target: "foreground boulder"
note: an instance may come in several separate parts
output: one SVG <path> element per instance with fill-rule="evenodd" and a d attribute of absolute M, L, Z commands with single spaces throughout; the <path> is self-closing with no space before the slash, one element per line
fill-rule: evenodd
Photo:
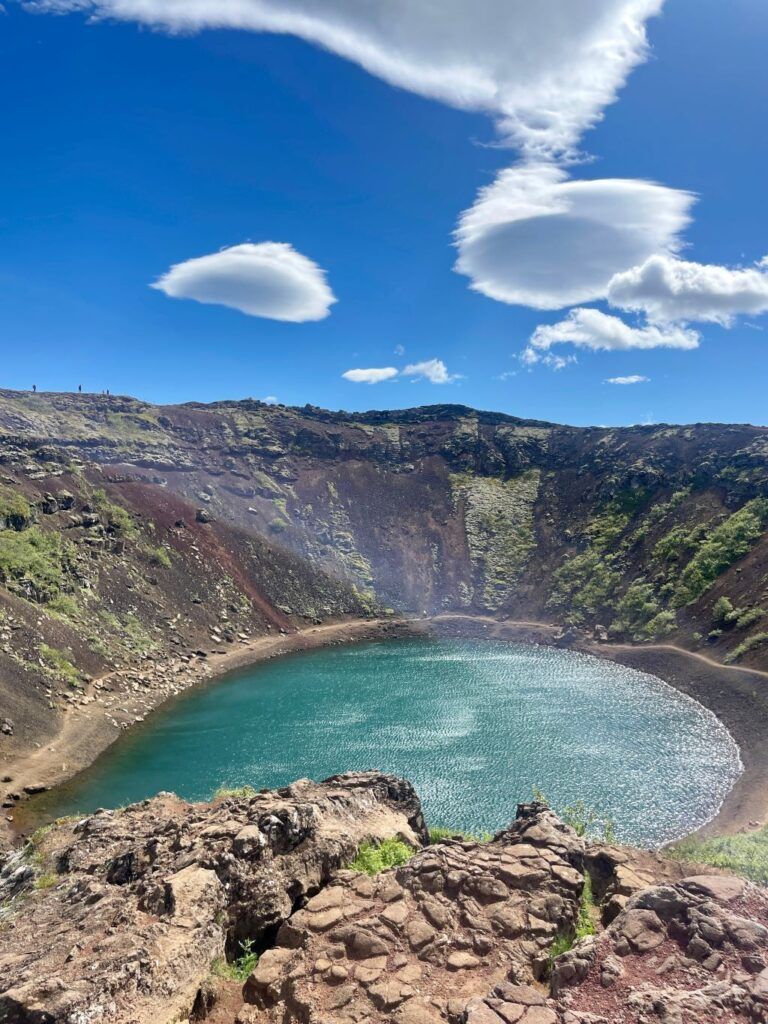
<path fill-rule="evenodd" d="M 300 902 L 318 892 L 335 871 L 351 860 L 361 842 L 399 835 L 416 848 L 427 838 L 419 802 L 410 784 L 390 776 L 369 773 L 338 776 L 318 785 L 303 779 L 284 789 L 248 797 L 220 799 L 212 804 L 189 804 L 167 794 L 117 812 L 100 811 L 76 824 L 55 827 L 33 855 L 45 861 L 44 887 L 15 898 L 16 908 L 0 929 L 0 1020 L 5 1024 L 96 1024 L 152 1024 L 185 1018 L 214 959 L 236 951 L 243 938 L 265 946 Z M 13 865 L 13 876 L 18 883 L 18 864 Z"/>
<path fill-rule="evenodd" d="M 544 995 L 530 986 L 546 974 L 549 948 L 556 936 L 574 929 L 583 886 L 583 841 L 540 804 L 520 807 L 518 821 L 487 843 L 443 842 L 416 855 L 406 866 L 371 878 L 346 871 L 279 929 L 276 947 L 266 952 L 245 986 L 245 998 L 253 1006 L 242 1008 L 241 1022 L 336 1024 L 394 1021 L 400 1024 L 429 1024 L 467 1019 L 476 1024 L 488 1021 L 476 997 L 494 989 L 497 1001 L 520 1001 L 539 1008 L 529 1017 L 530 1024 L 554 1023 L 553 1011 L 544 1008 Z"/>

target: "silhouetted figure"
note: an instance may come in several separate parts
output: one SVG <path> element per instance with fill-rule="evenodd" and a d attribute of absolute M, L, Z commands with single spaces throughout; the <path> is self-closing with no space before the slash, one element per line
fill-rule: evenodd
<path fill-rule="evenodd" d="M 78 392 L 81 393 L 82 393 L 82 386 L 80 383 L 78 386 Z"/>
<path fill-rule="evenodd" d="M 34 383 L 32 387 L 33 392 L 36 392 L 36 386 Z"/>

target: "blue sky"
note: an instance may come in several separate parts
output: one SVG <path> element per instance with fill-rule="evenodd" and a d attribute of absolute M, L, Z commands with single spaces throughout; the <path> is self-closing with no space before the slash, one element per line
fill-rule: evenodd
<path fill-rule="evenodd" d="M 103 0 L 104 20 L 30 9 L 7 0 L 0 21 L 0 64 L 6 101 L 0 110 L 0 335 L 3 387 L 46 390 L 109 390 L 160 402 L 274 396 L 282 402 L 353 410 L 451 402 L 575 424 L 715 420 L 766 423 L 768 273 L 754 264 L 768 254 L 768 206 L 765 199 L 768 8 L 759 0 L 671 0 L 646 24 L 651 51 L 638 55 L 612 105 L 592 104 L 603 120 L 590 130 L 587 115 L 564 108 L 579 123 L 572 139 L 553 127 L 543 152 L 527 128 L 510 130 L 508 98 L 495 109 L 461 109 L 457 84 L 400 88 L 357 63 L 290 34 L 206 27 L 179 35 L 125 13 L 132 0 Z M 230 287 L 220 250 L 245 244 L 246 285 L 267 315 L 172 296 L 193 289 Z M 509 203 L 570 205 L 570 183 L 596 179 L 638 180 L 613 198 L 600 183 L 586 205 L 576 188 L 573 217 L 535 218 L 510 230 Z M 483 206 L 461 253 L 452 245 L 452 233 L 483 187 L 508 172 L 499 202 Z M 341 373 L 371 367 L 399 372 L 381 384 L 353 383 Z M 611 269 L 604 281 L 581 281 L 583 266 L 607 253 Z M 536 59 L 558 61 L 564 51 L 544 33 Z M 433 54 L 422 26 L 406 24 L 419 54 Z M 511 29 L 489 18 L 504 5 L 488 0 L 488 40 Z M 285 243 L 278 267 L 263 242 Z M 596 310 L 600 320 L 572 318 L 571 310 Z M 591 158 L 575 162 L 564 151 L 577 147 Z M 548 106 L 572 103 L 562 87 Z M 271 318 L 279 307 L 303 323 Z M 615 0 L 615 8 L 642 6 L 643 0 Z M 519 195 L 523 171 L 536 189 Z M 607 384 L 611 378 L 649 378 L 632 384 Z M 149 286 L 177 266 L 162 290 Z M 507 70 L 497 63 L 492 70 L 505 87 Z M 527 125 L 540 123 L 538 111 L 526 111 Z M 464 274 L 453 270 L 458 256 L 467 261 Z M 698 194 L 691 209 L 682 191 Z M 581 209 L 598 210 L 596 225 Z M 280 278 L 287 261 L 291 287 Z M 211 265 L 187 262 L 210 255 Z"/>

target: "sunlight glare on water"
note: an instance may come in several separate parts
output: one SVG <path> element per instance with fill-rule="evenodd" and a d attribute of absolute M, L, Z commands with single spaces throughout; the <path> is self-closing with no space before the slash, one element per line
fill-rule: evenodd
<path fill-rule="evenodd" d="M 120 741 L 87 772 L 37 802 L 37 811 L 56 815 L 125 804 L 168 789 L 190 799 L 205 799 L 220 785 L 279 786 L 305 775 L 318 780 L 344 770 L 377 768 L 410 778 L 421 796 L 428 822 L 477 832 L 498 829 L 514 818 L 516 803 L 530 798 L 534 785 L 544 791 L 555 809 L 580 799 L 614 821 L 621 840 L 654 847 L 692 830 L 714 816 L 741 769 L 738 748 L 722 724 L 707 710 L 654 677 L 589 655 L 529 644 L 454 640 L 401 640 L 316 651 L 260 664 L 176 701 Z"/>

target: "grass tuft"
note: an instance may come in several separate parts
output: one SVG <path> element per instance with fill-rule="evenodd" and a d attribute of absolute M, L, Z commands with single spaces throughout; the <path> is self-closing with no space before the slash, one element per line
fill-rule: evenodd
<path fill-rule="evenodd" d="M 380 843 L 365 842 L 361 844 L 354 860 L 348 865 L 349 869 L 373 876 L 387 869 L 405 864 L 413 856 L 415 851 L 404 842 L 396 838 L 383 839 Z"/>
<path fill-rule="evenodd" d="M 486 832 L 479 834 L 475 834 L 456 829 L 452 829 L 443 827 L 433 827 L 428 829 L 430 842 L 432 844 L 443 842 L 447 840 L 456 839 L 466 842 L 473 842 L 482 843 L 490 841 L 492 837 L 491 832 Z"/>
<path fill-rule="evenodd" d="M 215 800 L 229 798 L 249 798 L 257 795 L 257 790 L 253 787 L 249 785 L 244 785 L 239 787 L 229 787 L 223 786 L 218 788 L 214 793 L 212 799 Z"/>
<path fill-rule="evenodd" d="M 768 885 L 768 825 L 753 832 L 701 839 L 691 838 L 681 840 L 667 851 L 674 859 L 705 864 L 732 871 L 762 885 Z"/>

